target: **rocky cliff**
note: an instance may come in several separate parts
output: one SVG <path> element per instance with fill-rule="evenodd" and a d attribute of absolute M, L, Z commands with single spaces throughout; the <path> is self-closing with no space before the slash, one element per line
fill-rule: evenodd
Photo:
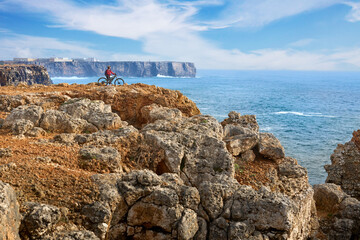
<path fill-rule="evenodd" d="M 118 86 L 100 86 L 93 83 L 88 85 L 70 85 L 66 84 L 43 86 L 4 87 L 0 88 L 0 168 L 0 180 L 12 186 L 16 191 L 22 217 L 18 219 L 18 211 L 10 212 L 0 221 L 0 234 L 20 234 L 22 239 L 103 239 L 266 239 L 309 239 L 318 227 L 312 188 L 309 184 L 306 169 L 300 166 L 295 159 L 286 156 L 285 151 L 278 139 L 272 133 L 261 133 L 255 116 L 230 112 L 228 118 L 221 123 L 211 116 L 201 115 L 195 104 L 179 92 L 142 84 Z M 5 193 L 0 193 L 0 199 L 6 199 Z"/>
<path fill-rule="evenodd" d="M 193 63 L 179 62 L 106 62 L 75 62 L 52 62 L 38 63 L 44 66 L 48 71 L 51 77 L 67 77 L 76 76 L 81 77 L 102 76 L 109 65 L 111 66 L 113 72 L 117 73 L 117 75 L 127 77 L 155 77 L 159 75 L 177 77 L 196 77 L 196 69 Z"/>
<path fill-rule="evenodd" d="M 344 144 L 339 144 L 331 156 L 331 165 L 324 166 L 328 174 L 325 184 L 314 185 L 315 192 L 314 197 L 318 212 L 320 227 L 319 231 L 325 239 L 343 240 L 360 239 L 360 164 L 360 129 L 353 133 L 353 138 L 348 142 Z"/>
<path fill-rule="evenodd" d="M 20 83 L 25 83 L 29 85 L 37 84 L 41 84 L 46 85 L 53 84 L 45 68 L 41 66 L 33 65 L 0 65 L 0 86 L 11 85 L 17 85 Z"/>

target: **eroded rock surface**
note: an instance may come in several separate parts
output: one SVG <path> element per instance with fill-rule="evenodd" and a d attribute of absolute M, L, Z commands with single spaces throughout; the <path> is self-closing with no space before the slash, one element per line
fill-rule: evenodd
<path fill-rule="evenodd" d="M 328 183 L 333 183 L 337 185 L 341 186 L 342 190 L 351 196 L 360 199 L 360 159 L 359 134 L 359 130 L 355 132 L 354 131 L 352 140 L 344 144 L 339 144 L 331 156 L 331 165 L 325 165 L 325 169 L 328 174 L 326 181 Z"/>
<path fill-rule="evenodd" d="M 144 136 L 149 145 L 165 150 L 165 159 L 159 164 L 163 172 L 167 172 L 179 174 L 184 181 L 198 187 L 201 182 L 210 180 L 218 174 L 224 174 L 233 177 L 234 173 L 232 156 L 227 151 L 225 144 L 222 140 L 223 132 L 222 127 L 212 116 L 199 115 L 188 118 L 180 118 L 176 121 L 168 120 L 159 120 L 153 123 L 147 125 L 141 130 Z"/>
<path fill-rule="evenodd" d="M 320 228 L 323 233 L 327 235 L 328 239 L 335 240 L 343 240 L 358 239 L 360 236 L 360 201 L 343 192 L 340 186 L 330 183 L 314 185 L 314 192 L 315 190 L 314 198 L 316 202 L 316 206 L 320 216 Z"/>
<path fill-rule="evenodd" d="M 11 240 L 9 239 L 20 240 L 19 233 L 19 228 L 20 224 L 21 216 L 19 212 L 19 206 L 17 201 L 15 192 L 11 186 L 7 184 L 0 181 L 0 240 Z"/>
<path fill-rule="evenodd" d="M 30 237 L 30 239 L 36 239 L 46 235 L 46 234 L 53 230 L 53 227 L 57 224 L 60 219 L 61 215 L 60 209 L 54 206 L 36 203 L 27 203 L 28 211 L 24 217 L 22 223 L 22 234 L 27 237 Z"/>

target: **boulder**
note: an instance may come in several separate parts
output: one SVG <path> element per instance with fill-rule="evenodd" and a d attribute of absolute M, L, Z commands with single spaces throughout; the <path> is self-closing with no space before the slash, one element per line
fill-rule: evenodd
<path fill-rule="evenodd" d="M 152 105 L 144 106 L 141 110 L 141 117 L 145 119 L 146 123 L 151 123 L 156 121 L 157 120 L 170 120 L 180 118 L 182 117 L 182 114 L 180 110 L 175 108 L 171 108 L 165 107 L 155 104 L 150 104 Z"/>
<path fill-rule="evenodd" d="M 175 222 L 179 220 L 181 216 L 182 210 L 179 206 L 171 207 L 163 206 L 150 203 L 142 202 L 142 201 L 133 205 L 130 209 L 128 213 L 127 221 L 129 225 L 134 226 L 140 226 L 144 225 L 148 228 L 152 228 L 156 227 L 160 229 L 165 232 L 171 232 L 173 226 Z"/>
<path fill-rule="evenodd" d="M 360 149 L 358 145 L 359 139 L 358 137 L 359 131 L 353 133 L 353 139 L 343 145 L 339 144 L 331 156 L 331 165 L 325 165 L 325 170 L 329 173 L 325 183 L 333 183 L 337 185 L 341 186 L 342 190 L 351 196 L 360 199 Z"/>
<path fill-rule="evenodd" d="M 28 207 L 28 210 L 24 217 L 22 221 L 22 229 L 21 234 L 24 234 L 25 236 L 29 236 L 33 239 L 36 239 L 46 235 L 48 233 L 53 231 L 55 225 L 59 222 L 61 215 L 60 209 L 54 206 L 30 202 L 25 205 Z"/>
<path fill-rule="evenodd" d="M 241 157 L 242 161 L 247 162 L 253 162 L 255 160 L 256 156 L 253 150 L 249 150 L 245 151 L 245 152 L 241 154 Z"/>
<path fill-rule="evenodd" d="M 316 202 L 316 206 L 320 214 L 320 230 L 330 239 L 340 239 L 344 240 L 357 239 L 360 237 L 360 201 L 352 197 L 347 194 L 338 186 L 334 184 L 330 183 L 315 185 L 314 188 L 315 191 L 314 198 Z"/>
<path fill-rule="evenodd" d="M 178 225 L 178 239 L 181 240 L 187 240 L 192 239 L 197 232 L 199 227 L 198 226 L 197 219 L 197 215 L 194 211 L 190 209 L 186 209 L 184 212 L 182 217 Z"/>
<path fill-rule="evenodd" d="M 12 134 L 15 135 L 23 135 L 25 134 L 32 129 L 33 129 L 34 125 L 30 120 L 22 119 L 18 119 L 17 121 L 16 119 L 12 126 Z"/>
<path fill-rule="evenodd" d="M 30 137 L 39 137 L 44 136 L 46 135 L 46 131 L 43 129 L 39 127 L 35 127 L 30 130 L 26 132 L 26 135 Z"/>
<path fill-rule="evenodd" d="M 120 117 L 116 114 L 111 111 L 111 105 L 106 105 L 103 101 L 99 100 L 92 101 L 92 100 L 85 98 L 75 98 L 69 100 L 65 102 L 60 106 L 59 110 L 64 112 L 75 118 L 85 119 L 85 120 L 94 125 L 99 129 L 115 129 L 121 127 L 122 123 Z"/>
<path fill-rule="evenodd" d="M 92 100 L 85 98 L 74 98 L 68 100 L 62 104 L 59 108 L 59 110 L 64 112 L 76 118 L 81 118 L 85 119 L 91 115 L 92 114 L 100 112 L 101 113 L 111 113 L 111 107 L 110 105 L 106 105 L 103 101 L 99 100 Z"/>
<path fill-rule="evenodd" d="M 94 125 L 99 129 L 115 129 L 119 128 L 123 126 L 123 124 L 119 116 L 115 113 L 109 112 L 111 113 L 99 113 L 93 114 L 87 117 L 86 120 L 90 123 Z"/>
<path fill-rule="evenodd" d="M 16 199 L 16 194 L 12 187 L 8 184 L 4 183 L 0 181 L 0 240 L 20 240 L 19 234 L 19 229 L 21 218 L 19 211 L 19 207 L 18 203 Z"/>
<path fill-rule="evenodd" d="M 314 190 L 314 198 L 316 202 L 317 209 L 329 212 L 334 212 L 338 210 L 340 204 L 348 195 L 346 194 L 342 191 L 340 186 L 330 183 L 326 183 L 328 184 L 318 184 L 313 186 Z"/>
<path fill-rule="evenodd" d="M 237 156 L 243 153 L 252 149 L 257 145 L 258 141 L 258 136 L 255 134 L 251 134 L 247 135 L 243 134 L 241 135 L 237 135 L 230 137 L 224 139 L 226 146 L 229 151 L 233 156 Z"/>
<path fill-rule="evenodd" d="M 98 184 L 100 193 L 99 201 L 87 206 L 83 209 L 83 213 L 86 217 L 87 221 L 86 227 L 90 230 L 95 232 L 101 240 L 106 234 L 114 239 L 124 239 L 128 238 L 139 239 L 142 237 L 146 239 L 171 239 L 171 236 L 180 239 L 193 239 L 198 229 L 197 223 L 198 219 L 196 211 L 200 202 L 200 198 L 199 193 L 196 188 L 184 185 L 184 182 L 175 174 L 166 173 L 160 176 L 148 170 L 143 170 L 132 172 L 124 175 L 116 174 L 100 174 L 93 176 L 94 181 Z M 108 226 L 102 229 L 109 229 L 100 233 L 99 226 Z"/>
<path fill-rule="evenodd" d="M 82 210 L 82 214 L 86 217 L 86 220 L 85 227 L 95 233 L 95 234 L 98 238 L 102 240 L 106 239 L 106 235 L 109 229 L 111 217 L 111 213 L 109 208 L 102 203 L 100 202 L 96 202 L 90 205 L 86 205 Z"/>
<path fill-rule="evenodd" d="M 4 122 L 3 127 L 6 128 L 12 127 L 16 120 L 25 119 L 23 120 L 28 120 L 32 122 L 34 126 L 39 126 L 40 121 L 43 113 L 43 109 L 39 106 L 33 105 L 22 105 L 12 110 L 11 112 L 6 118 Z"/>
<path fill-rule="evenodd" d="M 274 160 L 280 159 L 285 157 L 285 153 L 283 148 L 280 142 L 273 134 L 269 133 L 260 133 L 260 138 L 258 146 L 259 146 L 259 153 L 265 157 Z"/>
<path fill-rule="evenodd" d="M 82 158 L 82 159 L 90 161 L 93 160 L 99 161 L 104 167 L 108 169 L 112 172 L 122 172 L 121 159 L 121 157 L 117 150 L 111 147 L 95 148 L 97 147 L 90 146 L 89 147 L 85 147 L 81 149 L 80 149 L 79 153 Z"/>
<path fill-rule="evenodd" d="M 84 131 L 94 132 L 98 130 L 95 126 L 89 123 L 85 120 L 78 118 L 73 118 L 68 114 L 64 112 L 56 110 L 49 110 L 45 112 L 40 124 L 40 127 L 46 130 L 52 131 L 53 132 L 76 133 L 80 133 Z"/>
<path fill-rule="evenodd" d="M 259 132 L 259 126 L 257 122 L 256 117 L 255 115 L 245 115 L 241 116 L 240 113 L 238 113 L 233 111 L 228 114 L 229 118 L 223 120 L 225 121 L 221 122 L 221 125 L 225 127 L 225 126 L 230 124 L 232 125 L 236 125 L 245 128 L 249 129 L 254 132 Z M 232 127 L 231 125 L 231 127 L 230 130 Z"/>
<path fill-rule="evenodd" d="M 209 116 L 198 115 L 190 118 L 181 118 L 174 121 L 166 120 L 159 120 L 153 123 L 146 125 L 142 130 L 146 143 L 154 148 L 162 149 L 165 153 L 165 159 L 159 164 L 162 172 L 169 172 L 179 174 L 185 182 L 190 182 L 192 186 L 197 186 L 204 181 L 209 180 L 218 174 L 225 174 L 229 176 L 234 176 L 233 162 L 234 160 L 227 150 L 225 144 L 222 140 L 223 133 L 221 125 L 213 117 Z"/>
<path fill-rule="evenodd" d="M 224 137 L 226 138 L 238 135 L 258 135 L 258 132 L 255 131 L 249 128 L 241 126 L 242 125 L 232 124 L 228 124 L 224 126 Z"/>

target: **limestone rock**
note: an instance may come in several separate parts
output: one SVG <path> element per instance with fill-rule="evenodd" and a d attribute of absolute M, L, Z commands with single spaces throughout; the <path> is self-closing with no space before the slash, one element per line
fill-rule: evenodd
<path fill-rule="evenodd" d="M 334 212 L 338 210 L 340 203 L 345 199 L 343 198 L 349 197 L 341 190 L 340 186 L 330 183 L 326 183 L 328 184 L 320 184 L 314 185 L 314 198 L 316 202 L 316 205 L 318 210 L 322 210 L 330 212 Z"/>
<path fill-rule="evenodd" d="M 55 132 L 76 133 L 80 133 L 84 131 L 93 131 L 91 132 L 97 131 L 97 128 L 90 124 L 85 120 L 78 118 L 72 118 L 71 116 L 64 112 L 56 110 L 49 110 L 44 113 L 43 119 L 41 121 L 40 125 L 43 129 Z"/>
<path fill-rule="evenodd" d="M 0 158 L 3 157 L 10 157 L 12 156 L 12 152 L 11 148 L 0 148 Z"/>
<path fill-rule="evenodd" d="M 328 239 L 344 239 L 342 240 L 358 239 L 360 236 L 360 203 L 357 199 L 353 198 L 341 190 L 340 186 L 330 183 L 320 184 L 314 186 L 315 193 L 314 198 L 316 202 L 316 206 L 318 210 L 322 213 L 320 220 L 320 228 L 323 233 L 327 235 Z"/>
<path fill-rule="evenodd" d="M 144 106 L 141 110 L 142 118 L 146 119 L 146 123 L 151 123 L 156 121 L 157 120 L 171 120 L 179 118 L 183 117 L 182 116 L 182 114 L 180 110 L 175 108 L 162 107 L 162 106 L 155 104 L 150 104 L 152 105 Z"/>
<path fill-rule="evenodd" d="M 75 98 L 67 101 L 62 104 L 59 109 L 60 110 L 70 115 L 75 118 L 79 118 L 84 119 L 96 126 L 99 129 L 115 129 L 121 127 L 122 123 L 120 117 L 116 114 L 111 112 L 111 106 L 106 104 L 102 101 L 98 100 L 92 101 L 86 98 L 81 99 L 79 98 Z"/>
<path fill-rule="evenodd" d="M 74 143 L 74 139 L 76 135 L 73 133 L 61 133 L 61 134 L 54 136 L 54 141 L 57 142 L 67 144 L 72 144 Z"/>
<path fill-rule="evenodd" d="M 259 128 L 258 124 L 256 120 L 256 116 L 254 115 L 247 115 L 241 116 L 240 113 L 238 113 L 233 111 L 228 114 L 229 118 L 226 119 L 220 124 L 225 127 L 225 126 L 230 124 L 233 125 L 237 125 L 241 127 L 249 129 L 254 132 L 259 132 Z"/>
<path fill-rule="evenodd" d="M 348 142 L 343 145 L 339 144 L 331 156 L 331 165 L 325 165 L 325 169 L 328 174 L 326 181 L 328 183 L 333 183 L 340 186 L 345 192 L 355 198 L 360 199 L 360 149 L 358 145 L 358 131 L 354 132 L 354 136 L 352 140 Z"/>
<path fill-rule="evenodd" d="M 263 187 L 257 192 L 246 186 L 241 186 L 235 194 L 231 212 L 231 218 L 237 222 L 249 221 L 258 231 L 263 231 L 267 229 L 275 229 L 287 235 L 287 239 L 305 239 L 310 234 L 311 228 L 310 224 L 313 192 L 312 189 L 308 189 L 307 194 L 303 192 L 303 196 L 297 199 L 290 199 L 285 195 L 280 193 L 272 192 L 267 188 Z"/>
<path fill-rule="evenodd" d="M 253 150 L 249 150 L 241 154 L 241 159 L 245 162 L 253 162 L 255 160 L 256 156 Z"/>
<path fill-rule="evenodd" d="M 111 171 L 114 172 L 122 172 L 121 161 L 121 157 L 116 149 L 109 147 L 98 148 L 91 146 L 89 147 L 85 147 L 81 149 L 80 149 L 79 153 L 83 159 L 88 160 L 96 160 L 98 161 Z"/>
<path fill-rule="evenodd" d="M 260 133 L 259 149 L 259 153 L 265 157 L 274 160 L 284 158 L 285 156 L 284 148 L 282 146 L 280 142 L 273 134 L 269 133 Z"/>
<path fill-rule="evenodd" d="M 21 216 L 19 212 L 19 206 L 16 199 L 16 194 L 14 190 L 7 184 L 0 182 L 0 240 L 20 240 L 19 234 L 19 228 L 20 224 Z"/>
<path fill-rule="evenodd" d="M 164 232 L 171 232 L 173 224 L 180 219 L 181 215 L 181 208 L 177 206 L 175 207 L 168 207 L 160 205 L 156 205 L 151 203 L 138 202 L 131 207 L 128 213 L 127 221 L 129 225 L 136 226 L 146 225 L 148 228 L 157 227 L 161 228 Z"/>
<path fill-rule="evenodd" d="M 19 119 L 15 121 L 12 126 L 12 134 L 15 135 L 22 135 L 26 134 L 29 130 L 33 129 L 34 125 L 30 120 L 23 119 Z"/>
<path fill-rule="evenodd" d="M 187 209 L 184 212 L 182 217 L 180 221 L 179 220 L 178 235 L 178 239 L 181 240 L 187 240 L 192 239 L 198 230 L 197 215 L 193 210 Z"/>
<path fill-rule="evenodd" d="M 84 98 L 73 98 L 65 102 L 60 106 L 59 110 L 64 112 L 76 118 L 83 118 L 85 119 L 91 115 L 91 114 L 99 112 L 102 113 L 111 113 L 111 106 L 104 104 L 104 102 L 99 100 L 95 101 L 91 101 L 90 99 Z"/>
<path fill-rule="evenodd" d="M 99 113 L 93 114 L 87 117 L 86 120 L 90 123 L 94 125 L 99 129 L 116 129 L 122 126 L 122 122 L 119 116 L 115 113 L 109 112 L 111 113 Z"/>
<path fill-rule="evenodd" d="M 13 123 L 17 120 L 21 119 L 28 120 L 32 122 L 34 126 L 39 126 L 39 123 L 41 119 L 43 113 L 43 109 L 39 106 L 33 105 L 22 105 L 12 110 L 11 112 L 6 118 L 4 122 L 3 127 L 6 128 L 12 127 Z"/>
<path fill-rule="evenodd" d="M 82 213 L 86 218 L 87 222 L 85 226 L 89 229 L 94 232 L 96 236 L 100 238 L 101 240 L 106 239 L 106 235 L 109 229 L 111 217 L 111 213 L 107 206 L 100 202 L 96 202 L 94 203 L 86 206 L 82 209 Z"/>
<path fill-rule="evenodd" d="M 26 234 L 27 236 L 31 236 L 31 238 L 38 238 L 53 230 L 53 227 L 57 224 L 61 217 L 61 213 L 60 209 L 54 206 L 36 203 L 27 203 L 29 210 L 25 216 L 22 223 L 23 227 L 22 234 Z"/>
<path fill-rule="evenodd" d="M 258 142 L 258 136 L 254 134 L 247 135 L 243 134 L 244 135 L 237 135 L 230 137 L 224 139 L 225 142 L 228 150 L 233 156 L 237 156 L 245 152 L 250 150 L 255 147 Z"/>
<path fill-rule="evenodd" d="M 193 186 L 197 186 L 202 182 L 210 179 L 219 174 L 224 174 L 232 177 L 234 173 L 233 164 L 233 158 L 228 152 L 222 139 L 223 132 L 220 124 L 213 117 L 200 115 L 189 118 L 182 118 L 175 121 L 159 120 L 153 123 L 146 125 L 142 130 L 145 139 L 150 146 L 164 150 L 165 154 L 165 158 L 162 164 L 162 168 L 164 172 L 170 172 L 179 174 L 186 182 L 190 182 Z"/>
<path fill-rule="evenodd" d="M 44 136 L 46 135 L 46 131 L 43 129 L 39 127 L 35 127 L 33 128 L 25 133 L 27 134 L 25 135 L 32 137 L 39 137 Z"/>
<path fill-rule="evenodd" d="M 241 126 L 242 125 L 232 124 L 228 124 L 224 126 L 224 137 L 226 138 L 238 135 L 258 135 L 258 132 L 255 131 L 249 128 Z"/>

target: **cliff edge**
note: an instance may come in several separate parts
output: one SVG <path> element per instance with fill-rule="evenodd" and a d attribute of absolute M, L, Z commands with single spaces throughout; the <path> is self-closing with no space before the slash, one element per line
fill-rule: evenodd
<path fill-rule="evenodd" d="M 119 62 L 115 61 L 111 62 L 97 62 L 73 61 L 71 62 L 42 62 L 36 63 L 45 67 L 48 71 L 51 77 L 69 77 L 73 76 L 82 77 L 103 76 L 108 65 L 110 65 L 113 72 L 117 73 L 117 75 L 127 77 L 155 77 L 161 75 L 161 76 L 182 77 L 196 77 L 196 69 L 194 63 L 182 62 L 141 62 L 137 61 L 131 62 Z"/>
<path fill-rule="evenodd" d="M 29 85 L 38 84 L 48 85 L 53 84 L 51 80 L 48 73 L 44 67 L 35 65 L 0 65 L 0 86 L 13 85 L 17 85 L 20 83 L 25 83 Z"/>

